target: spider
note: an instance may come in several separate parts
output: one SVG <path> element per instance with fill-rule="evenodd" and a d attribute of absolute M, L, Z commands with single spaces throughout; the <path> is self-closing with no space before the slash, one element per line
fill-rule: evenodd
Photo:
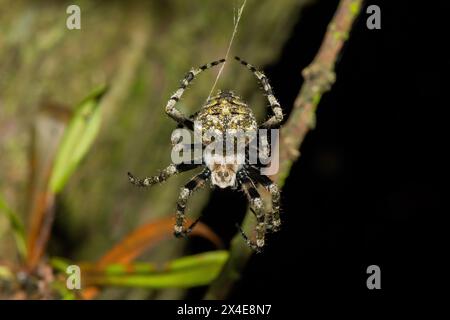
<path fill-rule="evenodd" d="M 265 236 L 268 231 L 277 232 L 281 224 L 280 215 L 280 192 L 278 186 L 268 177 L 260 172 L 261 164 L 249 164 L 247 154 L 244 163 L 238 164 L 233 158 L 217 154 L 213 156 L 203 156 L 199 163 L 189 163 L 171 164 L 157 175 L 140 179 L 128 172 L 128 176 L 131 183 L 141 187 L 148 187 L 166 180 L 175 174 L 199 167 L 203 167 L 202 171 L 194 177 L 181 189 L 177 203 L 176 220 L 173 233 L 177 237 L 185 237 L 191 232 L 198 220 L 186 229 L 184 228 L 186 203 L 188 199 L 195 190 L 203 186 L 208 182 L 213 186 L 224 188 L 240 189 L 245 192 L 249 201 L 251 210 L 256 217 L 256 241 L 251 240 L 238 224 L 239 230 L 248 246 L 259 253 L 265 245 Z M 239 129 L 245 132 L 255 131 L 261 128 L 266 129 L 278 128 L 283 119 L 283 113 L 279 103 L 274 96 L 266 75 L 238 57 L 234 58 L 249 70 L 256 76 L 263 89 L 273 113 L 265 122 L 258 126 L 253 112 L 243 100 L 232 92 L 219 90 L 217 94 L 206 101 L 202 108 L 192 116 L 187 117 L 179 110 L 175 106 L 193 79 L 203 71 L 223 63 L 225 59 L 218 60 L 189 71 L 181 82 L 181 86 L 170 98 L 165 109 L 166 113 L 177 122 L 179 128 L 183 127 L 193 131 L 195 126 L 200 125 L 202 130 L 209 129 L 221 133 L 231 129 Z M 263 202 L 257 189 L 258 184 L 262 186 L 271 194 L 272 212 L 265 212 Z M 203 140 L 201 148 L 205 148 L 209 141 Z M 262 146 L 267 147 L 268 142 Z M 190 148 L 196 147 L 190 144 Z"/>

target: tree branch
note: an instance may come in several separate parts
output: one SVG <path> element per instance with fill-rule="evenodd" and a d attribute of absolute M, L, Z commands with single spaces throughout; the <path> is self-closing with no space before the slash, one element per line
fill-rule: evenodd
<path fill-rule="evenodd" d="M 322 96 L 325 92 L 329 91 L 335 80 L 334 68 L 339 54 L 344 43 L 348 38 L 353 22 L 361 10 L 362 0 L 341 0 L 334 16 L 328 27 L 321 46 L 312 63 L 301 72 L 305 81 L 294 103 L 293 109 L 288 120 L 281 130 L 280 139 L 280 169 L 278 175 L 273 178 L 282 187 L 291 170 L 292 165 L 300 156 L 299 149 L 307 133 L 315 127 L 315 112 Z M 229 259 L 217 279 L 213 282 L 205 296 L 205 299 L 225 299 L 235 283 L 239 278 L 247 262 L 251 256 L 252 252 L 241 238 L 240 232 L 232 239 Z M 243 222 L 243 229 L 247 231 L 252 229 L 254 224 L 251 212 L 247 212 Z"/>

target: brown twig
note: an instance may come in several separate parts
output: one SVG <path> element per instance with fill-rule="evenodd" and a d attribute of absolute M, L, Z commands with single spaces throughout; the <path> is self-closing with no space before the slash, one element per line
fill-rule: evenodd
<path fill-rule="evenodd" d="M 347 39 L 353 23 L 361 9 L 362 0 L 341 0 L 334 16 L 329 25 L 320 49 L 311 64 L 303 70 L 304 83 L 294 103 L 293 109 L 287 122 L 281 130 L 280 149 L 279 159 L 280 163 L 280 169 L 278 174 L 274 179 L 282 188 L 293 164 L 300 156 L 299 149 L 306 135 L 315 125 L 315 112 L 322 95 L 330 89 L 335 80 L 334 68 L 339 54 L 344 43 Z M 229 259 L 217 279 L 213 282 L 205 296 L 205 299 L 225 299 L 235 283 L 239 279 L 240 275 L 252 253 L 241 238 L 239 233 L 232 239 Z M 247 213 L 243 223 L 243 230 L 250 230 L 253 225 L 252 213 Z"/>

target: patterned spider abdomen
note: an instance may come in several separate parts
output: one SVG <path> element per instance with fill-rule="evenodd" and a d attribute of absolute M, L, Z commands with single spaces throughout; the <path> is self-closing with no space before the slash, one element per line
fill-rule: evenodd
<path fill-rule="evenodd" d="M 200 110 L 195 119 L 195 128 L 202 136 L 202 143 L 205 145 L 210 144 L 212 135 L 219 136 L 225 138 L 225 135 L 232 135 L 238 133 L 246 137 L 245 144 L 249 144 L 250 138 L 255 136 L 257 128 L 257 121 L 251 109 L 243 102 L 241 98 L 228 91 L 219 91 L 218 94 L 209 99 L 206 105 Z"/>

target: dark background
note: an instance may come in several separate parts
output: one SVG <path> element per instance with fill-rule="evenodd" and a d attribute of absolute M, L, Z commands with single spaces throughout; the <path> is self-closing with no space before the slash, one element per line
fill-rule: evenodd
<path fill-rule="evenodd" d="M 254 255 L 231 298 L 270 301 L 274 299 L 296 299 L 300 296 L 330 295 L 336 297 L 351 295 L 357 297 L 422 295 L 428 286 L 439 286 L 445 268 L 438 261 L 444 253 L 438 250 L 438 216 L 443 213 L 444 194 L 440 186 L 445 165 L 442 150 L 448 143 L 443 142 L 446 120 L 440 113 L 447 106 L 445 80 L 448 74 L 449 54 L 442 41 L 448 38 L 445 16 L 450 10 L 448 5 L 422 2 L 418 5 L 410 1 L 369 1 L 381 7 L 381 30 L 367 30 L 365 7 L 336 66 L 337 80 L 331 91 L 324 96 L 319 105 L 316 129 L 309 133 L 301 149 L 302 154 L 286 183 L 282 197 L 282 231 L 269 236 L 264 254 Z M 327 26 L 335 11 L 338 2 L 326 0 L 311 5 L 297 24 L 278 62 L 265 68 L 277 96 L 288 114 L 302 83 L 300 71 L 310 63 L 319 47 Z M 246 200 L 242 194 L 216 190 L 205 212 L 213 212 L 202 219 L 225 239 L 231 238 L 236 230 L 233 221 L 242 219 L 246 209 Z M 373 263 L 381 268 L 381 291 L 367 290 L 367 267 Z M 191 298 L 201 297 L 201 290 L 191 290 Z M 194 242 L 193 251 L 203 246 Z"/>

